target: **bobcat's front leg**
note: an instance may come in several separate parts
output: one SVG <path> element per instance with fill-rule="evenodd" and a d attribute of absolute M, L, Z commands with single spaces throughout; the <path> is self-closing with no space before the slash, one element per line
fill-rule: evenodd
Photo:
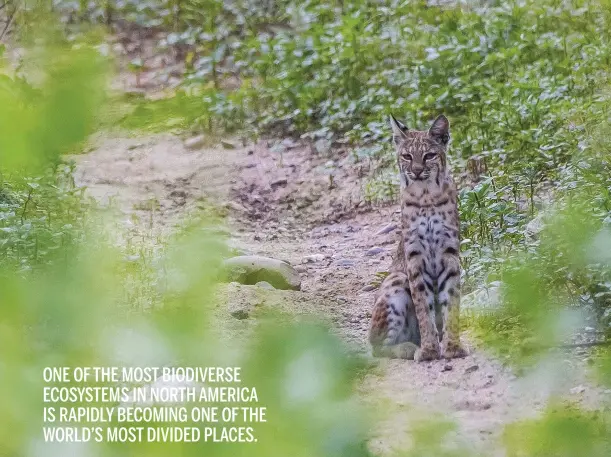
<path fill-rule="evenodd" d="M 460 306 L 460 263 L 455 249 L 449 248 L 444 253 L 444 262 L 445 267 L 443 272 L 438 279 L 439 302 L 441 307 L 443 326 L 443 338 L 441 348 L 443 357 L 448 359 L 465 357 L 468 353 L 460 343 L 460 326 L 459 322 Z"/>
<path fill-rule="evenodd" d="M 439 337 L 435 321 L 434 292 L 431 287 L 427 287 L 427 281 L 428 275 L 425 270 L 424 253 L 424 247 L 419 243 L 406 243 L 406 254 L 409 284 L 417 318 L 421 337 L 421 345 L 414 355 L 414 360 L 419 361 L 425 361 L 438 359 L 440 355 Z"/>

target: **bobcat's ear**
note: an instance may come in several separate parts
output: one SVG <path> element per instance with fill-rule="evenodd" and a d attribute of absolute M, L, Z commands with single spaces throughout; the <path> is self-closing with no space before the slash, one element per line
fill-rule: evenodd
<path fill-rule="evenodd" d="M 389 117 L 390 124 L 392 129 L 393 137 L 393 141 L 397 146 L 402 139 L 406 137 L 406 133 L 408 132 L 408 128 L 401 122 L 399 121 L 391 114 Z"/>
<path fill-rule="evenodd" d="M 445 145 L 448 144 L 450 138 L 449 134 L 450 126 L 449 120 L 442 114 L 437 117 L 431 126 L 429 130 L 429 135 L 438 141 Z"/>

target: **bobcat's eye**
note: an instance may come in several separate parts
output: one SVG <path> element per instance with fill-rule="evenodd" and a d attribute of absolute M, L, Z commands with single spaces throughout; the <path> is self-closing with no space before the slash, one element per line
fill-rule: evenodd
<path fill-rule="evenodd" d="M 405 160 L 411 161 L 413 158 L 412 154 L 408 153 L 404 153 L 403 155 L 402 153 L 402 158 Z"/>
<path fill-rule="evenodd" d="M 434 153 L 428 153 L 423 156 L 424 161 L 433 160 L 436 156 L 436 154 Z"/>

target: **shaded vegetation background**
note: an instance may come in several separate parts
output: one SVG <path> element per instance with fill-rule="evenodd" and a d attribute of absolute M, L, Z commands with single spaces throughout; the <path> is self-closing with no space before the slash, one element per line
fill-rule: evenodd
<path fill-rule="evenodd" d="M 100 53 L 100 37 L 127 29 L 155 39 L 154 46 L 185 64 L 180 83 L 163 100 L 130 100 L 130 114 L 117 122 L 124 127 L 158 129 L 179 118 L 187 128 L 215 133 L 239 131 L 240 135 L 301 138 L 332 157 L 335 147 L 351 147 L 354 162 L 371 160 L 377 168 L 365 185 L 365 196 L 374 206 L 395 202 L 397 185 L 386 117 L 391 111 L 412 127 L 423 128 L 439 111 L 448 115 L 453 123 L 451 161 L 460 186 L 465 291 L 498 286 L 502 297 L 500 307 L 475 314 L 469 323 L 483 342 L 509 357 L 509 363 L 535 363 L 548 347 L 565 341 L 564 317 L 575 311 L 594 317 L 599 333 L 611 334 L 611 158 L 609 76 L 611 61 L 611 2 L 606 0 L 491 1 L 439 6 L 423 1 L 259 1 L 175 0 L 76 2 L 0 2 L 0 33 L 4 41 L 30 48 L 16 68 L 7 58 L 0 79 L 0 346 L 12 349 L 2 353 L 1 390 L 16 393 L 0 407 L 0 455 L 16 456 L 35 446 L 40 428 L 40 368 L 46 365 L 110 365 L 108 335 L 133 325 L 175 357 L 202 366 L 230 358 L 210 336 L 206 303 L 211 302 L 216 267 L 224 255 L 224 245 L 195 222 L 160 249 L 137 248 L 146 254 L 134 262 L 127 247 L 113 246 L 94 206 L 74 184 L 64 154 L 76 152 L 117 99 L 105 97 L 107 58 Z M 259 448 L 243 446 L 205 448 L 214 454 L 275 455 L 365 455 L 367 420 L 356 420 L 351 398 L 359 364 L 346 359 L 338 342 L 308 324 L 291 330 L 272 326 L 259 329 L 254 346 L 238 350 L 240 363 L 250 367 L 254 385 L 268 386 L 276 416 Z M 591 413 L 553 404 L 542 418 L 507 428 L 504 438 L 507 456 L 610 456 L 608 412 Z M 322 365 L 341 367 L 329 374 L 329 384 L 297 411 L 275 388 L 294 359 L 313 350 Z M 407 455 L 442 455 L 434 436 L 425 428 Z M 611 384 L 611 356 L 602 348 L 596 359 L 601 381 Z M 129 65 L 137 75 L 148 63 L 137 57 Z M 148 455 L 164 455 L 169 451 L 162 445 L 145 449 Z M 127 447 L 111 451 L 139 456 L 142 449 Z M 139 290 L 138 302 L 160 306 L 134 306 L 133 287 Z M 219 347 L 218 355 L 205 357 L 204 347 Z M 165 276 L 169 270 L 182 279 L 174 285 Z M 199 448 L 186 446 L 179 454 L 196 455 Z M 191 259 L 195 247 L 210 259 Z M 309 439 L 298 438 L 305 428 Z"/>

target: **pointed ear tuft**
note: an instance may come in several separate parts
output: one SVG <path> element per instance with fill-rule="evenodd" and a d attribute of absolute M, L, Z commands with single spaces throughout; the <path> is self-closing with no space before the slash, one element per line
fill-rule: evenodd
<path fill-rule="evenodd" d="M 399 121 L 391 114 L 389 117 L 389 119 L 393 134 L 393 140 L 396 146 L 401 140 L 401 139 L 405 138 L 408 131 L 408 129 L 403 123 Z"/>
<path fill-rule="evenodd" d="M 449 120 L 442 114 L 437 117 L 431 126 L 429 130 L 429 135 L 435 139 L 443 144 L 448 144 L 450 138 L 449 134 L 450 126 Z"/>

